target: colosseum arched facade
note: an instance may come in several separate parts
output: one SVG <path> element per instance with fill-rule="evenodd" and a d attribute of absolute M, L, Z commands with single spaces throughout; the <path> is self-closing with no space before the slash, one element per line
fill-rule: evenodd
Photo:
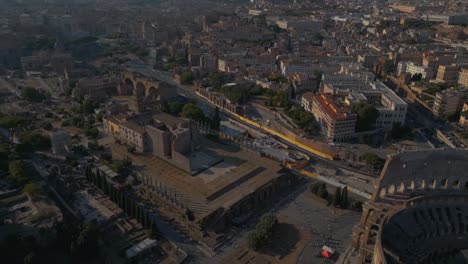
<path fill-rule="evenodd" d="M 390 264 L 399 263 L 412 264 L 427 263 L 442 264 L 459 254 L 461 249 L 468 249 L 468 150 L 447 149 L 439 150 L 408 152 L 398 154 L 388 158 L 379 178 L 376 191 L 369 202 L 364 205 L 362 216 L 358 224 L 353 227 L 352 243 L 348 250 L 342 255 L 338 263 L 347 264 Z"/>

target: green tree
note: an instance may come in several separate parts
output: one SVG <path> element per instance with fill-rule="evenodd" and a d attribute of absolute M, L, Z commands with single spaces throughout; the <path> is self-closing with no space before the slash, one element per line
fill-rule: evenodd
<path fill-rule="evenodd" d="M 97 256 L 99 247 L 98 242 L 98 231 L 96 222 L 90 222 L 92 223 L 85 224 L 80 228 L 79 233 L 76 239 L 72 240 L 70 244 L 70 251 L 73 256 L 78 259 L 83 260 L 88 260 L 92 258 Z"/>
<path fill-rule="evenodd" d="M 181 74 L 181 83 L 184 84 L 191 84 L 193 80 L 193 76 L 192 72 L 188 71 Z"/>
<path fill-rule="evenodd" d="M 329 194 L 325 183 L 321 183 L 319 186 L 318 190 L 317 195 L 323 199 L 327 199 Z"/>
<path fill-rule="evenodd" d="M 0 144 L 0 170 L 7 171 L 8 169 L 8 163 L 10 156 L 10 154 L 11 152 L 8 144 Z"/>
<path fill-rule="evenodd" d="M 258 249 L 261 246 L 266 243 L 274 227 L 277 223 L 277 219 L 275 215 L 269 213 L 262 216 L 256 226 L 254 231 L 248 235 L 248 243 L 250 248 L 254 250 Z"/>
<path fill-rule="evenodd" d="M 191 103 L 184 105 L 184 107 L 182 109 L 181 116 L 185 118 L 187 118 L 198 121 L 204 121 L 206 118 L 203 112 L 199 107 L 192 103 Z"/>
<path fill-rule="evenodd" d="M 22 133 L 19 137 L 21 144 L 26 144 L 28 149 L 29 148 L 32 150 L 46 150 L 50 148 L 51 146 L 51 142 L 49 136 L 44 135 L 38 132 L 25 132 L 27 133 Z"/>
<path fill-rule="evenodd" d="M 389 75 L 394 73 L 396 69 L 395 65 L 392 61 L 388 60 L 386 61 L 385 62 L 383 67 L 383 71 L 388 75 Z"/>
<path fill-rule="evenodd" d="M 23 189 L 23 192 L 27 194 L 33 198 L 37 198 L 43 195 L 44 193 L 43 189 L 37 184 L 35 183 L 29 183 L 25 185 Z"/>
<path fill-rule="evenodd" d="M 371 105 L 364 102 L 360 102 L 351 105 L 351 109 L 357 114 L 357 122 L 356 127 L 357 131 L 366 131 L 372 129 L 372 128 L 376 121 L 379 116 L 379 113 L 375 107 Z"/>
<path fill-rule="evenodd" d="M 341 204 L 341 188 L 339 187 L 337 187 L 335 191 L 335 193 L 333 197 L 332 203 L 335 207 Z"/>
<path fill-rule="evenodd" d="M 221 121 L 220 113 L 219 108 L 217 105 L 216 108 L 215 108 L 211 122 L 211 127 L 216 130 L 219 130 Z"/>
<path fill-rule="evenodd" d="M 173 101 L 168 103 L 168 112 L 173 115 L 178 115 L 180 114 L 182 110 L 184 105 L 182 103 L 175 101 Z"/>
<path fill-rule="evenodd" d="M 84 131 L 85 135 L 89 138 L 93 139 L 97 139 L 99 134 L 99 130 L 98 129 L 93 127 L 94 128 L 86 128 Z"/>
<path fill-rule="evenodd" d="M 40 263 L 39 258 L 35 252 L 33 251 L 32 250 L 29 254 L 24 257 L 24 264 L 36 264 Z"/>
<path fill-rule="evenodd" d="M 445 83 L 430 83 L 427 90 L 426 89 L 426 93 L 433 95 L 444 90 L 448 88 L 448 85 Z"/>
<path fill-rule="evenodd" d="M 345 209 L 346 208 L 348 207 L 348 193 L 347 186 L 346 186 L 342 189 L 341 200 L 341 208 Z"/>
<path fill-rule="evenodd" d="M 248 244 L 249 248 L 253 250 L 257 250 L 260 246 L 262 242 L 260 237 L 258 236 L 256 232 L 250 232 L 248 236 Z"/>
<path fill-rule="evenodd" d="M 80 111 L 85 114 L 92 114 L 96 108 L 97 106 L 97 104 L 92 101 L 88 99 L 84 99 L 80 107 Z"/>
<path fill-rule="evenodd" d="M 354 201 L 351 205 L 351 207 L 353 210 L 361 212 L 363 210 L 362 206 L 363 208 L 363 203 L 360 201 Z"/>
<path fill-rule="evenodd" d="M 401 124 L 399 123 L 395 123 L 397 124 L 394 124 L 391 131 L 391 135 L 393 139 L 411 139 L 415 136 L 414 135 L 412 132 L 410 127 L 405 126 L 401 126 Z"/>
<path fill-rule="evenodd" d="M 209 77 L 208 85 L 213 88 L 217 90 L 221 88 L 223 84 L 224 82 L 225 84 L 226 79 L 223 73 L 221 72 L 216 72 L 212 74 Z"/>
<path fill-rule="evenodd" d="M 0 118 L 0 127 L 8 128 L 12 128 L 23 127 L 27 125 L 27 124 L 31 122 L 30 118 L 22 116 L 3 116 L 1 117 Z"/>
<path fill-rule="evenodd" d="M 28 167 L 26 163 L 22 160 L 14 160 L 16 161 L 11 161 L 9 164 L 9 172 L 8 179 L 18 186 L 23 186 L 27 184 L 30 180 L 28 171 Z"/>
<path fill-rule="evenodd" d="M 24 87 L 21 92 L 21 96 L 26 100 L 30 102 L 41 102 L 45 100 L 46 98 L 45 94 L 42 92 L 38 90 L 31 87 Z"/>
<path fill-rule="evenodd" d="M 411 81 L 416 82 L 421 81 L 422 79 L 422 73 L 418 73 L 414 74 L 411 78 Z"/>
<path fill-rule="evenodd" d="M 385 162 L 386 161 L 375 154 L 373 153 L 368 152 L 370 153 L 366 153 L 360 157 L 360 159 L 365 161 L 367 165 L 371 167 L 375 170 L 380 170 L 383 166 Z"/>
<path fill-rule="evenodd" d="M 319 185 L 321 184 L 317 183 L 313 183 L 309 185 L 309 189 L 312 193 L 317 194 L 319 190 Z"/>
<path fill-rule="evenodd" d="M 306 111 L 301 107 L 295 105 L 285 110 L 286 115 L 293 119 L 294 122 L 301 128 L 307 131 L 308 131 L 312 130 L 315 123 L 315 119 L 312 113 Z"/>

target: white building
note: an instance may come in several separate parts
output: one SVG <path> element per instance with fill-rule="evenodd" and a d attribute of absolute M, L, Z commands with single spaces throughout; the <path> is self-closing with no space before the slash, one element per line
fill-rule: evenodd
<path fill-rule="evenodd" d="M 413 62 L 399 62 L 398 64 L 397 71 L 397 75 L 405 74 L 406 73 L 410 73 L 412 77 L 416 74 L 420 74 L 422 75 L 422 79 L 431 79 L 434 77 L 434 73 L 432 69 L 433 68 L 422 66 L 423 65 L 418 65 Z"/>

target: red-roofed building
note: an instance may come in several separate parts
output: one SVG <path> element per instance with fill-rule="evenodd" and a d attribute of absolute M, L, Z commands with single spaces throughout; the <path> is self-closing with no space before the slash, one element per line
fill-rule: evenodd
<path fill-rule="evenodd" d="M 317 94 L 313 96 L 312 105 L 312 113 L 320 124 L 328 139 L 332 141 L 343 141 L 354 137 L 357 118 L 357 116 L 346 104 L 330 94 Z"/>

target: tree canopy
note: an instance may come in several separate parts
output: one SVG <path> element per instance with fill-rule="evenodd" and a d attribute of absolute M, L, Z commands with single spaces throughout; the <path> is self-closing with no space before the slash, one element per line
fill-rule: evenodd
<path fill-rule="evenodd" d="M 42 188 L 36 183 L 29 183 L 25 185 L 23 189 L 23 192 L 34 198 L 36 198 L 44 194 L 44 192 Z"/>
<path fill-rule="evenodd" d="M 249 234 L 248 239 L 248 243 L 250 248 L 255 250 L 257 249 L 266 243 L 272 231 L 274 226 L 277 224 L 277 220 L 276 216 L 270 213 L 269 213 L 262 216 L 256 226 L 254 231 Z"/>
<path fill-rule="evenodd" d="M 375 107 L 371 105 L 364 102 L 360 102 L 350 105 L 351 109 L 356 113 L 358 117 L 357 119 L 356 130 L 359 131 L 366 131 L 372 129 L 376 121 L 379 116 L 379 113 Z"/>
<path fill-rule="evenodd" d="M 27 164 L 24 161 L 20 160 L 16 160 L 9 163 L 9 174 L 7 178 L 9 180 L 18 186 L 23 186 L 27 184 L 30 180 Z"/>
<path fill-rule="evenodd" d="M 221 119 L 220 114 L 219 108 L 217 105 L 214 111 L 213 116 L 211 120 L 211 127 L 214 129 L 219 130 L 220 126 Z"/>
<path fill-rule="evenodd" d="M 293 119 L 294 122 L 302 129 L 306 130 L 306 131 L 310 130 L 315 123 L 315 119 L 312 113 L 306 111 L 300 107 L 296 106 L 292 106 L 291 108 L 285 110 L 286 115 Z"/>
<path fill-rule="evenodd" d="M 448 88 L 448 87 L 446 83 L 430 83 L 427 90 L 426 89 L 426 93 L 433 95 L 444 90 Z"/>
<path fill-rule="evenodd" d="M 23 145 L 22 149 L 25 151 L 29 151 L 46 150 L 50 148 L 51 146 L 51 142 L 49 136 L 44 135 L 38 132 L 26 132 L 21 134 L 20 134 L 19 138 L 22 145 Z"/>
<path fill-rule="evenodd" d="M 41 91 L 31 87 L 26 87 L 21 90 L 21 96 L 26 100 L 30 102 L 41 102 L 45 100 L 46 98 L 46 94 Z"/>
<path fill-rule="evenodd" d="M 372 153 L 368 152 L 370 153 L 366 153 L 359 158 L 364 161 L 365 161 L 367 165 L 371 166 L 373 169 L 378 170 L 379 170 L 384 166 L 385 160 L 376 155 L 377 154 Z"/>
<path fill-rule="evenodd" d="M 181 83 L 184 84 L 191 84 L 193 80 L 193 76 L 192 72 L 188 71 L 187 72 L 183 72 L 181 75 Z"/>
<path fill-rule="evenodd" d="M 23 116 L 3 116 L 1 117 L 0 118 L 0 127 L 9 128 L 15 128 L 26 125 L 31 121 L 30 118 Z"/>
<path fill-rule="evenodd" d="M 8 144 L 0 144 L 0 170 L 8 171 L 8 162 L 10 154 L 10 149 Z"/>
<path fill-rule="evenodd" d="M 192 103 L 190 103 L 185 105 L 184 105 L 182 109 L 181 114 L 182 117 L 187 118 L 198 121 L 202 121 L 206 119 L 206 118 L 203 112 L 199 107 Z"/>

